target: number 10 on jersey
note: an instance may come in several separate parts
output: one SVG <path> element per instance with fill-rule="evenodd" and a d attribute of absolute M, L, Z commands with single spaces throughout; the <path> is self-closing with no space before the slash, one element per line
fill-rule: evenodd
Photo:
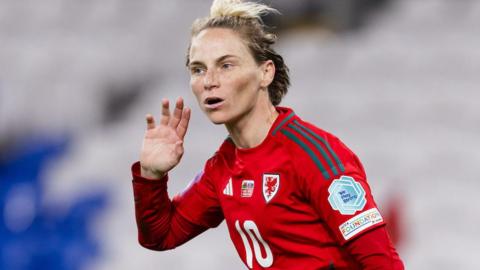
<path fill-rule="evenodd" d="M 242 225 L 238 219 L 235 223 L 236 229 L 240 235 L 244 245 L 245 249 L 245 260 L 247 265 L 251 270 L 253 267 L 253 255 L 255 255 L 255 258 L 259 265 L 263 267 L 270 267 L 273 263 L 273 255 L 271 250 L 268 244 L 263 239 L 256 225 L 253 221 L 249 220 L 244 221 Z M 263 256 L 261 251 L 260 244 L 262 245 L 265 251 L 265 257 Z M 253 253 L 252 250 L 252 246 L 253 245 Z M 252 243 L 250 246 L 250 241 Z"/>

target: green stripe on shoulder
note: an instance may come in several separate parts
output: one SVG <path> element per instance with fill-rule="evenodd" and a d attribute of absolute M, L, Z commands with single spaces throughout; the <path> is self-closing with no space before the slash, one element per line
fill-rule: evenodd
<path fill-rule="evenodd" d="M 281 132 L 290 139 L 292 140 L 302 148 L 312 159 L 319 169 L 326 181 L 330 178 L 329 174 L 323 166 L 318 158 L 312 150 L 304 143 L 294 134 L 282 128 Z"/>
<path fill-rule="evenodd" d="M 288 126 L 296 131 L 300 134 L 316 147 L 317 150 L 321 153 L 323 157 L 327 162 L 329 166 L 334 174 L 334 175 L 338 175 L 339 174 L 338 171 L 333 163 L 331 159 L 320 144 L 316 141 L 309 135 L 306 133 L 301 129 L 295 125 L 291 124 L 288 125 Z"/>
<path fill-rule="evenodd" d="M 288 120 L 292 118 L 295 114 L 294 112 L 291 112 L 288 116 L 284 118 L 278 126 L 273 130 L 272 135 L 275 135 L 278 131 L 279 130 L 283 127 Z"/>
<path fill-rule="evenodd" d="M 328 150 L 331 155 L 335 160 L 338 165 L 339 168 L 342 173 L 345 172 L 345 169 L 343 164 L 331 147 L 327 141 L 325 141 L 325 139 L 321 137 L 312 131 L 312 130 L 298 122 L 297 120 L 294 120 L 294 123 L 313 136 L 324 144 Z"/>

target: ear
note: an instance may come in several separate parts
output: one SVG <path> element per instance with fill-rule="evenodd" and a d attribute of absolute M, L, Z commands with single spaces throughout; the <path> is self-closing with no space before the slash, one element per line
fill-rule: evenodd
<path fill-rule="evenodd" d="M 272 60 L 267 60 L 260 65 L 260 71 L 262 75 L 261 80 L 261 84 L 260 82 L 261 87 L 266 88 L 271 84 L 274 78 L 275 72 L 275 66 Z"/>

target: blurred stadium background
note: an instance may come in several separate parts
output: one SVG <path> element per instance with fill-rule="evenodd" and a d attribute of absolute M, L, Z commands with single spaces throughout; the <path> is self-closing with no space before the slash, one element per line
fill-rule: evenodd
<path fill-rule="evenodd" d="M 189 28 L 194 18 L 207 15 L 211 1 L 121 0 L 55 0 L 33 1 L 0 0 L 0 269 L 11 270 L 38 269 L 109 269 L 245 269 L 231 244 L 224 224 L 172 251 L 159 253 L 141 248 L 137 243 L 129 165 L 138 158 L 144 127 L 144 116 L 147 112 L 160 113 L 160 99 L 184 96 L 193 113 L 183 161 L 172 173 L 169 189 L 171 195 L 181 190 L 200 169 L 225 136 L 224 127 L 212 126 L 199 110 L 189 89 L 188 74 L 184 67 L 185 54 L 189 39 Z M 389 220 L 400 253 L 408 269 L 479 269 L 478 251 L 480 208 L 475 202 L 479 195 L 478 168 L 480 161 L 480 1 L 472 0 L 274 0 L 268 2 L 281 10 L 284 16 L 265 18 L 281 36 L 277 48 L 290 67 L 293 84 L 282 105 L 293 107 L 300 116 L 337 135 L 358 154 L 365 166 L 375 197 Z"/>

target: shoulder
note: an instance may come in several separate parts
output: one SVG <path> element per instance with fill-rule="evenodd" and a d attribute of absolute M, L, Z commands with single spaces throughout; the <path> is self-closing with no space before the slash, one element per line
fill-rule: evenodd
<path fill-rule="evenodd" d="M 235 147 L 233 142 L 230 137 L 227 137 L 220 146 L 215 152 L 207 161 L 205 165 L 205 171 L 209 170 L 213 168 L 217 168 L 217 170 L 219 166 L 229 166 L 230 164 L 234 159 L 235 151 Z"/>
<path fill-rule="evenodd" d="M 323 179 L 328 180 L 336 178 L 352 170 L 364 171 L 356 155 L 336 136 L 308 122 L 303 120 L 299 116 L 295 116 L 278 130 L 282 137 L 282 144 L 287 147 L 292 156 L 292 160 L 302 174 L 311 175 L 320 175 Z"/>
<path fill-rule="evenodd" d="M 227 168 L 229 165 L 231 157 L 231 143 L 228 138 L 227 138 L 209 159 L 205 163 L 203 169 L 199 171 L 189 184 L 187 186 L 184 191 L 197 189 L 201 190 L 205 189 L 214 190 L 215 188 L 215 179 L 219 178 L 218 176 L 222 174 L 223 168 Z"/>

